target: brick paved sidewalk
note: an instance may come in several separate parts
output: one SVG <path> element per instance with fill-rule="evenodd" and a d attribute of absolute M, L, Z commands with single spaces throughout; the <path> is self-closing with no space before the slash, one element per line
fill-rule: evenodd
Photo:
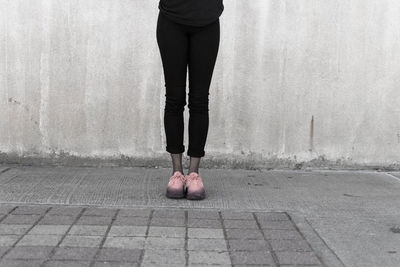
<path fill-rule="evenodd" d="M 295 266 L 323 266 L 288 215 L 280 212 L 242 212 L 230 210 L 205 210 L 199 209 L 143 208 L 129 209 L 90 207 L 85 206 L 35 205 L 12 206 L 8 204 L 0 206 L 0 266 L 163 266 Z"/>

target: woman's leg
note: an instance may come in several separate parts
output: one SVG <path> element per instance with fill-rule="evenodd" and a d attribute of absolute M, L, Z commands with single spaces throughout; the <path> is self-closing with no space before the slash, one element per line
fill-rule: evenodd
<path fill-rule="evenodd" d="M 157 40 L 163 65 L 166 93 L 166 100 L 164 112 L 164 125 L 166 137 L 166 151 L 170 152 L 173 163 L 173 172 L 178 170 L 183 173 L 182 164 L 182 154 L 186 148 L 183 143 L 184 137 L 184 119 L 183 114 L 186 103 L 186 84 L 188 56 L 188 39 L 183 26 L 171 21 L 160 13 L 159 13 L 157 25 Z"/>
<path fill-rule="evenodd" d="M 189 44 L 189 106 L 188 104 L 190 114 L 189 123 L 189 143 L 187 155 L 194 158 L 191 161 L 189 171 L 193 171 L 198 172 L 199 159 L 205 155 L 204 149 L 207 137 L 209 122 L 209 100 L 208 98 L 210 85 L 217 56 L 219 47 L 220 35 L 220 27 L 219 18 L 216 21 L 208 25 L 204 26 L 201 30 L 195 31 L 190 35 Z"/>

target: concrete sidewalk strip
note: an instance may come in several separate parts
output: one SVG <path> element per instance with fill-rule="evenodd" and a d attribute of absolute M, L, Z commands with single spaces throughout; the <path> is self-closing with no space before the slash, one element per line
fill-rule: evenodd
<path fill-rule="evenodd" d="M 28 260 L 43 266 L 233 266 L 277 266 L 281 264 L 312 264 L 318 267 L 322 264 L 295 227 L 288 229 L 275 229 L 278 221 L 284 222 L 283 227 L 288 228 L 288 222 L 294 224 L 289 217 L 277 213 L 222 210 L 205 210 L 202 218 L 202 210 L 171 208 L 162 209 L 158 208 L 131 209 L 104 207 L 85 207 L 63 208 L 56 205 L 43 207 L 39 205 L 20 205 L 11 210 L 0 219 L 0 249 L 0 266 L 25 265 Z M 40 221 L 49 216 L 72 216 L 75 218 L 68 224 L 39 224 Z M 27 213 L 35 213 L 38 217 L 34 217 L 30 224 L 11 224 L 7 217 L 33 215 Z M 263 229 L 269 222 L 273 226 Z M 202 222 L 193 228 L 196 221 Z M 17 210 L 20 214 L 16 215 L 12 212 Z M 61 214 L 64 209 L 68 215 Z M 263 220 L 261 226 L 259 219 Z M 32 212 L 28 211 L 32 206 Z"/>

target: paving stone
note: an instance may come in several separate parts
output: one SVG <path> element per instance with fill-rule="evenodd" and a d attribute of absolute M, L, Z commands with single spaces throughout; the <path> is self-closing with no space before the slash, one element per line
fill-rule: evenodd
<path fill-rule="evenodd" d="M 134 267 L 139 266 L 139 263 L 135 263 L 129 262 L 129 263 L 110 261 L 106 261 L 98 262 L 96 261 L 93 266 L 96 267 Z"/>
<path fill-rule="evenodd" d="M 27 233 L 30 234 L 38 234 L 57 235 L 61 235 L 65 234 L 70 226 L 66 225 L 36 225 Z"/>
<path fill-rule="evenodd" d="M 231 258 L 232 262 L 234 265 L 239 264 L 247 264 L 245 265 L 254 264 L 261 264 L 274 265 L 274 262 L 271 254 L 267 251 L 235 251 L 231 252 Z"/>
<path fill-rule="evenodd" d="M 230 239 L 228 240 L 229 248 L 230 250 L 235 251 L 251 251 L 268 250 L 268 247 L 265 241 L 266 240 L 260 239 Z"/>
<path fill-rule="evenodd" d="M 196 250 L 209 251 L 207 250 L 216 251 L 227 251 L 227 245 L 225 239 L 216 239 L 212 238 L 208 239 L 195 239 L 189 238 L 188 241 L 188 250 Z"/>
<path fill-rule="evenodd" d="M 118 248 L 137 249 L 142 249 L 144 248 L 145 238 L 143 237 L 109 237 L 111 236 L 107 237 L 103 247 L 113 247 Z"/>
<path fill-rule="evenodd" d="M 0 208 L 0 215 L 8 214 L 11 210 L 12 210 L 17 206 L 9 205 L 1 205 Z"/>
<path fill-rule="evenodd" d="M 145 241 L 145 249 L 184 249 L 185 245 L 185 239 L 183 238 L 176 238 L 156 237 L 147 237 Z"/>
<path fill-rule="evenodd" d="M 143 263 L 147 264 L 147 263 L 168 264 L 180 264 L 181 266 L 185 264 L 185 251 L 183 250 L 177 250 L 159 249 L 153 250 L 155 249 L 146 249 L 144 255 L 143 259 Z"/>
<path fill-rule="evenodd" d="M 157 217 L 153 217 L 150 223 L 150 225 L 155 226 L 185 226 L 185 218 L 178 218 L 180 217 L 174 218 L 167 218 Z"/>
<path fill-rule="evenodd" d="M 31 260 L 33 259 L 28 260 L 8 259 L 10 260 L 5 259 L 0 262 L 0 267 L 40 267 L 41 265 L 45 260 L 46 259 L 35 260 Z"/>
<path fill-rule="evenodd" d="M 235 220 L 224 220 L 224 227 L 226 228 L 230 228 L 247 229 L 258 229 L 258 226 L 255 220 L 242 220 L 239 219 Z"/>
<path fill-rule="evenodd" d="M 261 221 L 273 221 L 288 220 L 290 219 L 286 213 L 282 212 L 255 212 L 255 214 L 258 220 Z"/>
<path fill-rule="evenodd" d="M 82 215 L 85 216 L 100 216 L 113 217 L 116 213 L 119 210 L 115 209 L 107 208 L 89 207 L 91 208 L 87 208 Z"/>
<path fill-rule="evenodd" d="M 105 216 L 81 216 L 76 223 L 78 225 L 107 225 L 111 224 L 112 218 L 113 217 Z"/>
<path fill-rule="evenodd" d="M 188 237 L 191 238 L 216 238 L 223 239 L 224 237 L 223 231 L 222 229 L 218 229 L 200 228 L 188 228 Z"/>
<path fill-rule="evenodd" d="M 11 214 L 27 215 L 36 214 L 41 215 L 45 213 L 46 213 L 47 209 L 49 209 L 49 206 L 19 206 L 14 210 L 13 210 Z"/>
<path fill-rule="evenodd" d="M 266 239 L 296 239 L 300 240 L 303 239 L 299 232 L 295 230 L 280 230 L 264 229 L 263 231 Z"/>
<path fill-rule="evenodd" d="M 99 247 L 101 242 L 103 238 L 102 236 L 94 236 L 74 235 L 67 235 L 64 239 L 60 245 L 60 247 Z"/>
<path fill-rule="evenodd" d="M 87 247 L 59 247 L 55 249 L 55 252 L 51 258 L 55 260 L 89 260 L 93 259 L 98 249 L 97 248 Z"/>
<path fill-rule="evenodd" d="M 132 225 L 143 226 L 147 226 L 149 221 L 150 220 L 146 217 L 127 216 L 123 217 L 118 217 L 117 215 L 117 217 L 113 223 L 113 225 Z"/>
<path fill-rule="evenodd" d="M 1 221 L 1 224 L 31 224 L 31 225 L 35 224 L 40 217 L 42 215 L 19 215 L 9 214 L 5 219 Z"/>
<path fill-rule="evenodd" d="M 79 207 L 75 207 L 61 206 L 62 207 L 57 206 L 50 209 L 50 211 L 46 214 L 49 215 L 67 215 L 76 217 L 79 213 L 80 214 L 83 209 L 84 208 Z"/>
<path fill-rule="evenodd" d="M 313 252 L 279 252 L 279 251 L 274 253 L 277 255 L 278 261 L 281 264 L 297 264 L 295 265 L 304 264 L 321 264 L 321 263 L 318 259 Z"/>
<path fill-rule="evenodd" d="M 198 250 L 196 251 L 189 251 L 189 263 L 213 264 L 231 264 L 231 261 L 228 252 L 214 251 L 204 251 Z"/>
<path fill-rule="evenodd" d="M 13 248 L 10 252 L 6 254 L 4 258 L 9 259 L 46 259 L 52 250 L 54 248 L 50 246 L 20 246 L 22 247 L 17 247 Z"/>
<path fill-rule="evenodd" d="M 102 248 L 99 252 L 98 257 L 97 255 L 96 261 L 111 261 L 132 262 L 139 262 L 140 257 L 144 250 L 140 249 L 133 249 L 111 248 Z"/>
<path fill-rule="evenodd" d="M 65 260 L 49 260 L 42 266 L 49 267 L 72 267 L 70 266 L 77 267 L 89 267 L 90 265 L 90 261 L 83 261 Z"/>
<path fill-rule="evenodd" d="M 50 215 L 46 214 L 38 223 L 38 224 L 51 225 L 71 225 L 75 220 L 77 216 L 67 215 Z"/>
<path fill-rule="evenodd" d="M 225 219 L 235 219 L 250 220 L 254 220 L 253 214 L 251 212 L 247 212 L 229 211 L 221 211 L 222 218 Z"/>
<path fill-rule="evenodd" d="M 128 216 L 129 217 L 143 217 L 147 218 L 149 217 L 151 213 L 151 209 L 121 209 L 118 214 L 119 217 L 124 217 Z"/>
<path fill-rule="evenodd" d="M 272 221 L 264 220 L 266 221 L 259 221 L 261 229 L 267 229 L 284 230 L 296 230 L 296 229 L 292 221 L 288 220 Z"/>
<path fill-rule="evenodd" d="M 22 236 L 20 235 L 1 235 L 0 238 L 0 246 L 11 246 Z"/>
<path fill-rule="evenodd" d="M 188 221 L 188 227 L 199 228 L 222 228 L 222 225 L 220 221 L 219 220 L 211 219 L 203 219 L 193 218 L 189 218 Z"/>
<path fill-rule="evenodd" d="M 107 230 L 108 226 L 106 225 L 73 225 L 68 233 L 68 235 L 76 235 L 95 236 L 104 236 Z"/>
<path fill-rule="evenodd" d="M 7 224 L 0 224 L 0 235 L 10 235 L 8 234 L 20 235 L 24 234 L 32 225 L 28 224 L 21 224 L 17 225 Z"/>
<path fill-rule="evenodd" d="M 257 229 L 226 229 L 227 238 L 230 239 L 264 239 L 263 235 L 261 231 Z"/>
<path fill-rule="evenodd" d="M 186 228 L 184 227 L 172 227 L 154 226 L 150 226 L 149 229 L 148 236 L 170 237 L 174 237 L 176 238 L 181 237 L 185 237 L 186 233 Z"/>
<path fill-rule="evenodd" d="M 188 210 L 188 219 L 213 219 L 218 220 L 219 218 L 219 213 L 216 211 L 211 211 L 193 210 Z"/>
<path fill-rule="evenodd" d="M 184 219 L 185 217 L 185 212 L 184 210 L 166 209 L 155 209 L 153 213 L 153 218 L 177 218 Z"/>
<path fill-rule="evenodd" d="M 56 246 L 61 239 L 63 235 L 32 235 L 28 234 L 23 237 L 16 245 L 17 246 Z"/>
<path fill-rule="evenodd" d="M 110 230 L 108 234 L 108 236 L 145 236 L 147 228 L 147 226 L 126 226 L 112 225 Z"/>
<path fill-rule="evenodd" d="M 287 240 L 271 239 L 269 241 L 274 251 L 312 251 L 310 247 L 306 241 L 301 239 L 297 240 L 298 239 L 292 240 L 293 239 Z"/>

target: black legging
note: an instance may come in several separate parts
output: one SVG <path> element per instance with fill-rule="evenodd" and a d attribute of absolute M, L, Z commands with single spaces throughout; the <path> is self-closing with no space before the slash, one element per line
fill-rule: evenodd
<path fill-rule="evenodd" d="M 166 93 L 166 99 L 164 113 L 164 124 L 166 136 L 166 151 L 172 153 L 183 153 L 186 149 L 183 143 L 184 135 L 184 119 L 183 114 L 186 103 L 186 90 L 187 66 L 189 70 L 189 126 L 188 130 L 189 134 L 189 144 L 187 152 L 187 156 L 198 157 L 203 157 L 205 153 L 204 149 L 207 137 L 209 122 L 208 106 L 209 102 L 209 90 L 217 55 L 219 46 L 220 36 L 220 27 L 219 18 L 210 24 L 201 27 L 181 24 L 174 22 L 160 12 L 159 11 L 156 35 L 162 61 L 164 73 Z"/>

